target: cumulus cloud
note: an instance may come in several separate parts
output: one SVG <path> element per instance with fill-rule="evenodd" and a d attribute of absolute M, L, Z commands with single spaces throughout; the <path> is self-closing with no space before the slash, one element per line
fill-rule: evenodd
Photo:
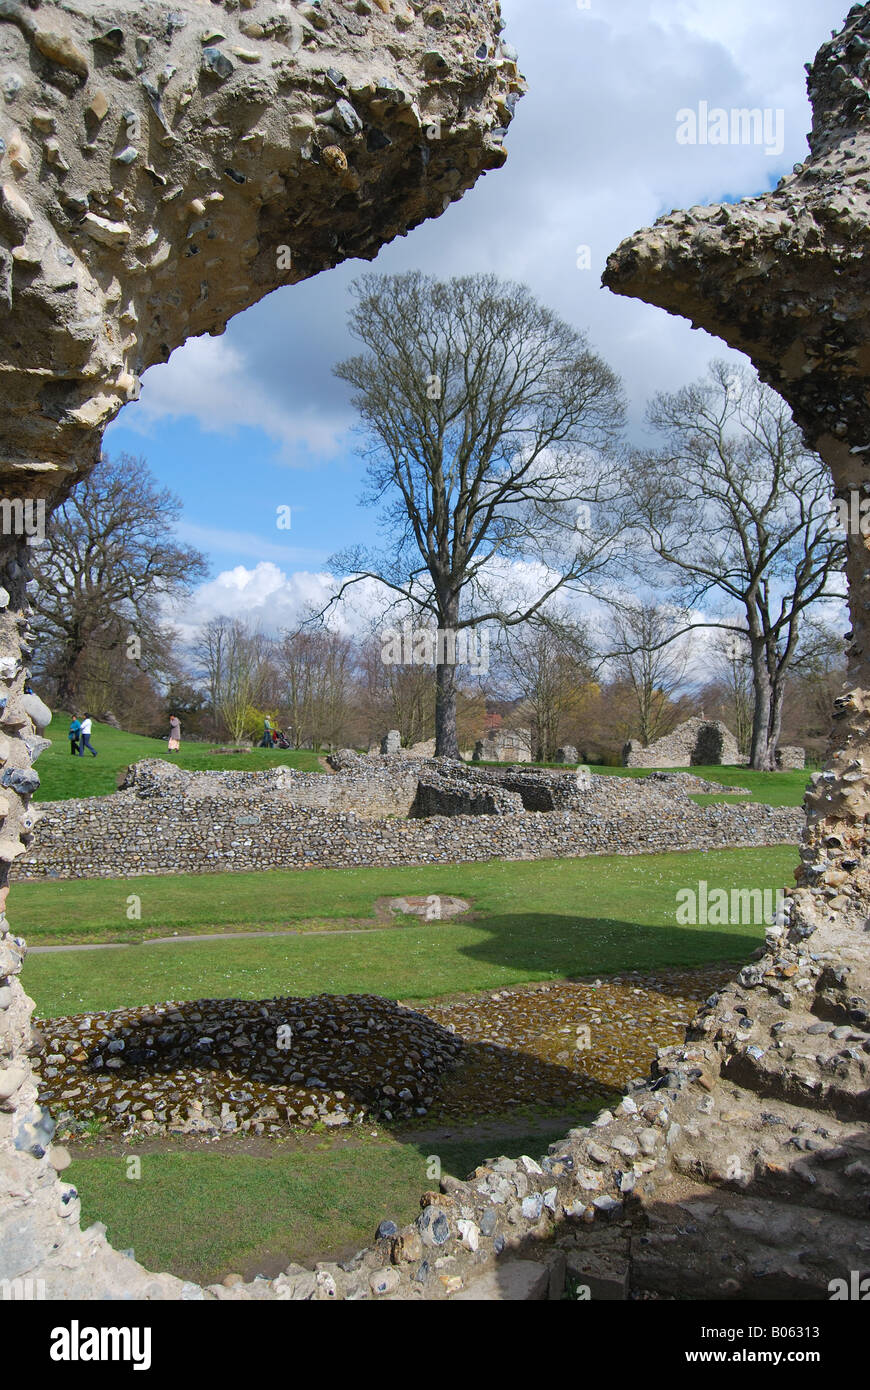
<path fill-rule="evenodd" d="M 802 66 L 844 18 L 844 0 L 618 0 L 593 0 L 584 8 L 565 0 L 503 0 L 507 38 L 517 46 L 529 86 L 508 136 L 509 160 L 443 215 L 382 250 L 374 270 L 391 273 L 415 267 L 440 276 L 482 271 L 526 282 L 538 297 L 589 334 L 592 343 L 623 377 L 630 401 L 632 435 L 642 437 L 645 402 L 656 391 L 670 391 L 702 375 L 712 357 L 734 357 L 722 343 L 657 309 L 602 291 L 599 278 L 608 254 L 627 235 L 670 209 L 765 190 L 804 155 L 811 118 Z M 354 416 L 346 386 L 333 377 L 333 365 L 356 349 L 346 330 L 350 281 L 369 266 L 355 262 L 274 294 L 231 322 L 223 338 L 193 340 L 146 374 L 141 401 L 124 409 L 122 422 L 151 436 L 155 464 L 162 421 L 190 417 L 206 432 L 232 434 L 243 426 L 255 427 L 275 443 L 282 462 L 330 463 L 348 456 Z M 217 612 L 248 616 L 270 631 L 295 624 L 313 606 L 323 606 L 336 583 L 324 565 L 333 547 L 328 504 L 305 531 L 312 544 L 305 551 L 247 531 L 221 530 L 186 519 L 181 533 L 194 544 L 243 561 L 202 586 L 181 617 L 186 633 Z M 784 153 L 774 159 L 757 145 L 685 146 L 676 141 L 677 112 L 703 100 L 722 107 L 781 108 L 786 116 Z M 384 593 L 359 585 L 339 622 L 354 630 L 382 606 Z M 262 458 L 245 459 L 245 476 L 252 486 L 266 477 Z M 519 588 L 538 579 L 516 567 L 504 581 Z M 591 270 L 578 268 L 578 247 L 589 247 Z"/>
<path fill-rule="evenodd" d="M 624 377 L 632 399 L 635 429 L 648 395 L 698 376 L 711 357 L 725 353 L 722 344 L 653 308 L 601 291 L 598 278 L 607 255 L 623 237 L 671 208 L 764 190 L 805 153 L 810 119 L 802 65 L 843 18 L 843 0 L 766 0 L 621 0 L 617 5 L 595 0 L 583 10 L 565 0 L 504 0 L 507 36 L 517 46 L 530 87 L 508 135 L 509 163 L 485 178 L 458 205 L 383 250 L 375 268 L 388 273 L 416 266 L 441 276 L 483 270 L 528 282 L 536 294 L 575 324 L 589 329 L 593 342 Z M 224 338 L 192 341 L 146 374 L 141 402 L 122 417 L 135 428 L 150 429 L 160 420 L 190 414 L 209 432 L 254 424 L 277 442 L 289 462 L 299 444 L 325 460 L 346 448 L 353 417 L 346 388 L 332 377 L 333 364 L 354 349 L 346 333 L 349 282 L 364 266 L 355 262 L 274 294 L 231 322 Z M 758 145 L 680 147 L 675 138 L 676 112 L 701 100 L 726 107 L 773 107 L 785 111 L 785 151 L 773 160 Z M 577 270 L 577 246 L 590 246 L 592 271 Z"/>
<path fill-rule="evenodd" d="M 283 446 L 286 459 L 291 460 L 295 448 L 302 444 L 312 455 L 329 456 L 339 452 L 350 422 L 347 416 L 325 411 L 322 402 L 297 403 L 292 409 L 270 381 L 262 378 L 256 363 L 242 348 L 225 336 L 193 338 L 175 352 L 168 363 L 156 366 L 146 373 L 145 389 L 134 410 L 124 414 L 123 423 L 144 434 L 153 434 L 157 422 L 193 415 L 204 432 L 233 434 L 241 427 L 255 427 Z"/>
<path fill-rule="evenodd" d="M 254 628 L 270 635 L 294 629 L 313 614 L 328 609 L 325 620 L 332 631 L 361 637 L 380 619 L 395 596 L 385 587 L 372 580 L 364 579 L 353 585 L 338 604 L 329 605 L 339 588 L 340 578 L 327 570 L 315 571 L 301 569 L 290 572 L 270 560 L 263 560 L 252 567 L 238 565 L 223 571 L 202 586 L 168 616 L 181 635 L 183 643 L 190 646 L 203 624 L 218 616 L 244 619 Z"/>

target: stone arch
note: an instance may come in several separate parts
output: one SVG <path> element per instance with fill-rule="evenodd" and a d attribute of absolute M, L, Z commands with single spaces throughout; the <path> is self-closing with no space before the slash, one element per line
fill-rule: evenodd
<path fill-rule="evenodd" d="M 94 465 L 105 427 L 125 403 L 138 397 L 140 375 L 193 335 L 222 333 L 228 319 L 281 285 L 299 282 L 350 257 L 372 260 L 383 245 L 446 208 L 507 156 L 501 139 L 523 88 L 512 50 L 503 45 L 497 0 L 444 0 L 437 6 L 290 0 L 221 0 L 220 4 L 87 1 L 75 7 L 1 0 L 0 62 L 8 79 L 0 133 L 0 278 L 2 425 L 0 476 L 6 497 L 34 499 L 51 510 Z M 203 1292 L 168 1275 L 153 1276 L 110 1248 L 100 1230 L 80 1231 L 76 1191 L 56 1175 L 50 1116 L 40 1109 L 28 1057 L 31 1009 L 18 977 L 26 949 L 4 914 L 0 920 L 0 1279 L 44 1278 L 48 1297 L 201 1297 Z M 3 766 L 0 909 L 5 909 L 9 866 L 25 851 L 39 813 L 31 801 L 47 710 L 24 690 L 34 638 L 28 624 L 28 535 L 6 529 L 0 543 L 0 755 Z"/>

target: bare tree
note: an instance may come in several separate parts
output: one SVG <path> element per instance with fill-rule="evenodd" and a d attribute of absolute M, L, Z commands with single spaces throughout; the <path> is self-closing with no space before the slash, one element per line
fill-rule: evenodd
<path fill-rule="evenodd" d="M 644 747 L 674 728 L 679 709 L 673 698 L 685 682 L 688 660 L 686 645 L 680 638 L 681 623 L 673 611 L 650 602 L 635 601 L 619 602 L 611 603 L 616 650 L 614 664 L 618 678 L 631 689 L 636 709 L 636 729 Z"/>
<path fill-rule="evenodd" d="M 653 555 L 677 576 L 676 593 L 686 606 L 698 607 L 716 597 L 725 610 L 716 625 L 746 636 L 750 649 L 754 693 L 750 764 L 757 769 L 773 768 L 780 734 L 785 675 L 798 647 L 802 614 L 819 599 L 836 595 L 832 574 L 844 563 L 845 543 L 831 530 L 830 476 L 820 457 L 807 449 L 784 401 L 750 372 L 720 361 L 712 365 L 706 378 L 673 394 L 658 395 L 650 405 L 649 420 L 667 441 L 662 449 L 634 455 L 625 480 L 626 492 L 632 496 Z"/>
<path fill-rule="evenodd" d="M 623 411 L 619 380 L 580 334 L 535 300 L 527 288 L 481 275 L 442 282 L 411 273 L 392 277 L 362 276 L 349 326 L 368 351 L 339 364 L 335 373 L 355 389 L 354 403 L 361 417 L 368 461 L 368 503 L 381 506 L 385 544 L 378 552 L 346 551 L 332 561 L 347 577 L 335 598 L 361 579 L 375 577 L 442 631 L 453 634 L 486 621 L 512 626 L 528 620 L 561 590 L 588 584 L 611 564 L 621 524 L 612 524 L 604 505 L 615 496 L 613 473 L 602 460 L 622 426 Z M 456 664 L 445 650 L 435 668 L 436 749 L 439 756 L 458 757 Z M 506 565 L 520 559 L 540 576 L 534 594 L 520 596 L 505 583 Z"/>
<path fill-rule="evenodd" d="M 354 645 L 349 638 L 324 629 L 314 630 L 302 623 L 296 630 L 284 633 L 277 655 L 277 668 L 282 690 L 282 704 L 288 711 L 293 743 L 298 748 L 308 745 L 316 749 L 328 744 L 332 746 L 343 741 L 349 724 L 350 708 L 353 696 L 352 685 L 355 663 Z"/>
<path fill-rule="evenodd" d="M 819 615 L 813 615 L 805 625 L 790 674 L 793 690 L 788 699 L 791 709 L 799 705 L 801 714 L 800 722 L 808 737 L 818 739 L 827 739 L 830 733 L 831 713 L 835 699 L 842 693 L 846 679 L 845 643 L 841 631 L 834 628 Z"/>
<path fill-rule="evenodd" d="M 193 548 L 178 544 L 171 534 L 182 504 L 169 490 L 158 488 L 145 460 L 122 454 L 114 461 L 105 455 L 91 474 L 52 515 L 47 526 L 48 546 L 34 548 L 34 574 L 38 586 L 33 601 L 42 632 L 41 670 L 53 683 L 60 706 L 71 708 L 86 687 L 97 695 L 118 652 L 155 676 L 175 674 L 171 652 L 175 635 L 166 623 L 167 604 L 183 596 L 209 572 L 205 557 Z M 93 702 L 97 708 L 106 708 L 105 696 Z"/>
<path fill-rule="evenodd" d="M 581 689 L 590 678 L 590 644 L 586 625 L 563 616 L 556 620 L 535 621 L 507 631 L 501 652 L 501 663 L 503 674 L 512 692 L 518 692 L 531 719 L 532 746 L 531 751 L 534 761 L 552 762 L 562 738 L 565 722 L 576 710 Z"/>
<path fill-rule="evenodd" d="M 250 711 L 260 699 L 268 674 L 269 643 L 266 637 L 241 620 L 221 616 L 210 620 L 204 627 L 193 650 L 203 668 L 214 712 L 233 740 L 239 742 L 244 734 Z"/>
<path fill-rule="evenodd" d="M 730 719 L 740 752 L 744 754 L 749 752 L 751 745 L 754 700 L 753 696 L 751 650 L 746 636 L 733 633 L 723 633 L 715 635 L 713 648 L 728 702 Z"/>
<path fill-rule="evenodd" d="M 410 746 L 431 737 L 434 732 L 434 668 L 429 664 L 410 662 L 385 662 L 383 633 L 376 628 L 362 644 L 360 656 L 361 697 L 367 710 L 367 732 L 370 738 L 379 738 L 387 728 L 399 729 L 403 746 Z"/>

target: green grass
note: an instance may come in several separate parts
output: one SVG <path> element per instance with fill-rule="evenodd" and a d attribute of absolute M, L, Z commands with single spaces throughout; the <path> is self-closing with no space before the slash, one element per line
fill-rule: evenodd
<path fill-rule="evenodd" d="M 800 806 L 812 770 L 791 770 L 783 772 L 761 772 L 741 767 L 731 767 L 712 765 L 669 770 L 689 772 L 703 779 L 729 786 L 746 787 L 750 792 L 750 796 L 736 795 L 697 794 L 691 798 L 701 805 L 730 801 L 746 802 L 750 801 L 773 806 Z M 605 775 L 628 776 L 649 776 L 651 770 L 596 766 L 590 770 Z"/>
<path fill-rule="evenodd" d="M 788 847 L 695 853 L 578 859 L 395 870 L 321 871 L 321 910 L 333 916 L 337 908 L 356 913 L 375 896 L 400 891 L 451 892 L 474 899 L 474 920 L 422 923 L 345 935 L 291 936 L 200 942 L 30 956 L 24 965 L 24 982 L 43 1016 L 202 997 L 262 998 L 285 994 L 372 992 L 391 998 L 423 999 L 532 981 L 743 959 L 763 937 L 763 926 L 677 926 L 675 893 L 704 879 L 713 887 L 777 888 L 791 882 L 796 852 Z M 260 875 L 260 889 L 248 882 L 248 920 L 262 920 L 259 904 L 286 887 L 282 911 L 294 893 L 310 891 L 315 872 Z M 200 914 L 215 910 L 208 887 L 193 879 L 169 881 L 193 886 Z M 222 891 L 233 891 L 235 875 L 219 876 Z M 24 931 L 26 913 L 14 918 L 15 930 Z M 131 891 L 129 882 L 112 885 L 119 894 Z M 30 885 L 17 885 L 14 892 L 24 897 Z"/>
<path fill-rule="evenodd" d="M 609 918 L 641 912 L 651 921 L 672 908 L 674 885 L 714 876 L 790 878 L 796 855 L 792 848 L 774 848 L 524 861 L 494 861 L 453 865 L 323 869 L 133 877 L 124 879 L 58 880 L 15 883 L 10 904 L 15 929 L 35 945 L 75 943 L 136 942 L 148 937 L 224 930 L 319 930 L 376 923 L 374 904 L 379 897 L 446 893 L 470 899 L 475 920 L 551 921 L 555 926 L 574 919 L 577 906 L 590 907 Z M 126 915 L 129 895 L 139 897 L 141 920 L 129 921 Z"/>
<path fill-rule="evenodd" d="M 275 766 L 290 766 L 302 771 L 322 771 L 317 754 L 306 750 L 297 752 L 254 749 L 248 752 L 230 755 L 213 754 L 209 749 L 220 744 L 183 742 L 179 754 L 167 754 L 166 739 L 149 738 L 117 730 L 106 724 L 94 723 L 92 742 L 98 755 L 95 759 L 86 751 L 83 758 L 70 756 L 67 735 L 70 717 L 62 712 L 56 712 L 47 731 L 53 745 L 39 757 L 38 767 L 41 783 L 35 799 L 42 801 L 108 795 L 116 790 L 118 773 L 130 764 L 144 758 L 163 757 L 189 770 L 259 770 Z"/>
<path fill-rule="evenodd" d="M 81 1189 L 83 1225 L 95 1220 L 106 1222 L 108 1238 L 117 1249 L 133 1248 L 137 1259 L 147 1267 L 204 1283 L 217 1282 L 232 1271 L 252 1277 L 259 1272 L 275 1273 L 292 1261 L 345 1256 L 370 1243 L 380 1220 L 388 1217 L 403 1226 L 419 1213 L 419 1192 L 438 1185 L 427 1172 L 427 1159 L 436 1151 L 444 1172 L 463 1178 L 483 1159 L 504 1152 L 539 1156 L 566 1129 L 564 1123 L 536 1128 L 501 1142 L 477 1138 L 401 1140 L 382 1130 L 372 1139 L 372 1125 L 354 1127 L 353 1140 L 297 1141 L 273 1145 L 270 1155 L 236 1153 L 222 1140 L 220 1150 L 142 1153 L 140 1179 L 127 1179 L 126 1154 L 77 1157 L 64 1176 Z"/>

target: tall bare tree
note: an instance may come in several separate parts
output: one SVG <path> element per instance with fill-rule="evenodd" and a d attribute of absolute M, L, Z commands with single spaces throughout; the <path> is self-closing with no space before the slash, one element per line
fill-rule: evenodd
<path fill-rule="evenodd" d="M 531 719 L 532 756 L 535 761 L 552 762 L 561 741 L 566 720 L 576 711 L 581 690 L 589 680 L 591 672 L 589 635 L 586 625 L 563 616 L 556 620 L 535 621 L 507 631 L 501 653 L 502 672 L 510 691 L 519 693 Z"/>
<path fill-rule="evenodd" d="M 144 459 L 122 454 L 114 460 L 106 456 L 48 521 L 46 546 L 34 549 L 37 590 L 32 601 L 40 621 L 42 647 L 39 664 L 43 673 L 52 681 L 60 707 L 70 708 L 86 689 L 98 693 L 102 674 L 120 651 L 153 675 L 172 674 L 171 648 L 174 635 L 166 622 L 166 605 L 188 593 L 209 572 L 205 556 L 172 538 L 182 504 L 169 490 L 159 488 Z"/>
<path fill-rule="evenodd" d="M 244 734 L 251 709 L 257 705 L 269 676 L 269 641 L 264 635 L 241 620 L 219 616 L 205 624 L 194 647 L 194 653 L 201 664 L 215 715 L 233 740 L 238 742 Z"/>
<path fill-rule="evenodd" d="M 354 645 L 349 638 L 324 629 L 314 630 L 303 623 L 295 630 L 284 634 L 276 656 L 281 693 L 281 704 L 288 712 L 292 738 L 297 748 L 307 745 L 317 748 L 342 742 L 349 726 L 355 656 Z"/>
<path fill-rule="evenodd" d="M 346 577 L 336 597 L 361 579 L 375 577 L 442 631 L 453 633 L 486 621 L 509 627 L 528 620 L 559 591 L 589 584 L 611 564 L 621 525 L 612 523 L 606 507 L 617 491 L 603 456 L 621 431 L 623 408 L 619 380 L 580 334 L 535 300 L 527 288 L 482 274 L 442 282 L 415 272 L 392 277 L 364 276 L 356 283 L 350 329 L 368 351 L 341 363 L 335 373 L 353 387 L 366 444 L 369 504 L 380 506 L 384 544 L 378 551 L 347 550 L 332 561 Z M 457 758 L 457 668 L 446 651 L 436 665 L 435 720 L 437 755 Z M 527 561 L 526 573 L 540 576 L 534 593 L 520 595 L 505 579 L 511 561 Z"/>
<path fill-rule="evenodd" d="M 676 595 L 689 608 L 718 601 L 721 611 L 717 625 L 745 636 L 749 644 L 754 696 L 750 760 L 752 768 L 772 769 L 780 734 L 785 676 L 797 650 L 803 614 L 821 598 L 837 596 L 833 573 L 843 565 L 845 542 L 831 530 L 830 478 L 819 456 L 807 449 L 784 401 L 750 371 L 718 361 L 704 379 L 673 394 L 658 395 L 649 408 L 649 421 L 666 439 L 663 448 L 633 455 L 625 479 L 626 493 L 632 497 L 653 555 L 676 577 Z"/>
<path fill-rule="evenodd" d="M 635 727 L 644 747 L 672 730 L 677 720 L 680 707 L 673 699 L 685 682 L 688 660 L 686 645 L 677 635 L 681 625 L 674 612 L 652 602 L 636 601 L 620 602 L 612 601 L 613 629 L 616 647 L 614 662 L 617 675 L 632 690 L 635 707 Z"/>

